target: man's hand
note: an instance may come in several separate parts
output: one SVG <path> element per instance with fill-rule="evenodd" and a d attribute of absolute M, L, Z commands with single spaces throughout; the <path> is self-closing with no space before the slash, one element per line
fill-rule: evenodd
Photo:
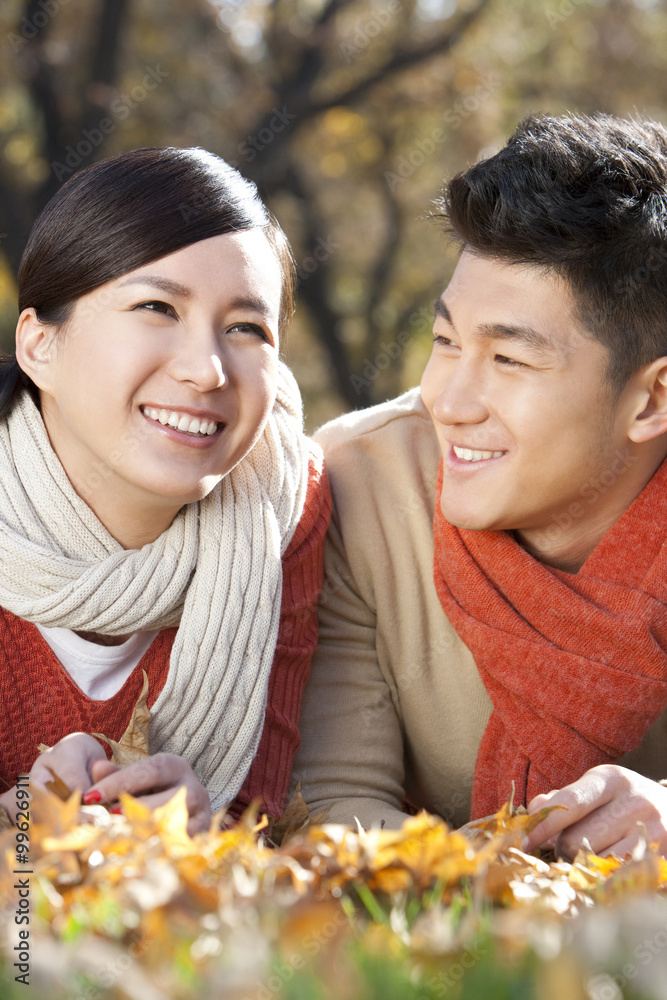
<path fill-rule="evenodd" d="M 534 813 L 546 806 L 560 805 L 566 808 L 554 810 L 527 838 L 523 849 L 530 851 L 537 847 L 553 848 L 558 856 L 573 858 L 585 838 L 595 853 L 602 856 L 612 854 L 622 858 L 633 850 L 640 838 L 641 832 L 638 822 L 645 826 L 649 843 L 657 843 L 659 852 L 667 855 L 667 788 L 633 771 L 617 765 L 607 764 L 592 768 L 576 781 L 560 789 L 536 796 L 528 805 L 528 813 Z"/>
<path fill-rule="evenodd" d="M 158 752 L 122 769 L 105 759 L 94 762 L 91 769 L 94 785 L 87 790 L 84 802 L 99 802 L 110 805 L 117 801 L 121 792 L 128 792 L 152 809 L 162 805 L 171 799 L 181 786 L 186 788 L 186 802 L 189 814 L 188 831 L 190 836 L 208 829 L 211 821 L 211 812 L 209 796 L 187 761 L 178 755 Z"/>

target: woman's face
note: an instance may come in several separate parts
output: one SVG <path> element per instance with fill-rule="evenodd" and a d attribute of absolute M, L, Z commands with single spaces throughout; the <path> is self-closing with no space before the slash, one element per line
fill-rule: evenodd
<path fill-rule="evenodd" d="M 49 438 L 73 485 L 118 539 L 121 533 L 110 526 L 114 510 L 122 510 L 124 518 L 154 516 L 158 535 L 183 505 L 201 499 L 241 460 L 258 438 L 276 397 L 281 271 L 275 255 L 261 230 L 256 229 L 208 238 L 115 279 L 78 300 L 65 328 L 46 336 L 42 344 L 44 360 L 32 376 L 41 389 L 42 411 Z"/>

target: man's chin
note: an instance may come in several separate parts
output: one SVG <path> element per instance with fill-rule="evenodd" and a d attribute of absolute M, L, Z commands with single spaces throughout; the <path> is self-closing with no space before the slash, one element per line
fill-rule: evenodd
<path fill-rule="evenodd" d="M 505 530 L 505 525 L 498 522 L 496 518 L 487 514 L 474 514 L 448 509 L 445 504 L 441 504 L 441 510 L 444 517 L 451 525 L 461 530 L 477 531 L 492 530 Z"/>

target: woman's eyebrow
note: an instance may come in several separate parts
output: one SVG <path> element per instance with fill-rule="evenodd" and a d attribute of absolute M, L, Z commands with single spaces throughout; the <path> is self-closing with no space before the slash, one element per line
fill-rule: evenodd
<path fill-rule="evenodd" d="M 271 307 L 267 301 L 261 297 L 247 296 L 241 296 L 232 300 L 229 304 L 229 309 L 245 309 L 265 315 L 271 314 Z"/>
<path fill-rule="evenodd" d="M 188 287 L 172 280 L 158 276 L 150 275 L 143 276 L 137 275 L 120 282 L 119 287 L 135 284 L 140 285 L 147 285 L 158 289 L 170 295 L 178 296 L 182 298 L 191 298 L 193 294 L 192 290 Z M 271 314 L 271 308 L 268 302 L 262 297 L 248 296 L 239 296 L 227 304 L 230 309 L 247 309 L 262 314 Z"/>
<path fill-rule="evenodd" d="M 192 296 L 192 292 L 190 288 L 170 279 L 152 275 L 138 275 L 127 278 L 119 283 L 119 287 L 135 284 L 152 286 L 170 295 L 178 296 L 182 298 L 187 298 Z"/>

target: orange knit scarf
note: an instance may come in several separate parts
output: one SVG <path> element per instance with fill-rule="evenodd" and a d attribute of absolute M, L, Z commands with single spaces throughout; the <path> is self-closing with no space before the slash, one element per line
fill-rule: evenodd
<path fill-rule="evenodd" d="M 471 652 L 494 707 L 479 748 L 474 777 L 472 803 L 473 819 L 492 813 L 507 799 L 515 781 L 515 804 L 578 779 L 589 767 L 614 761 L 639 745 L 645 732 L 667 704 L 667 460 L 638 497 L 595 549 L 576 575 L 541 564 L 520 547 L 509 532 L 459 530 L 448 523 L 441 513 L 442 465 L 438 481 L 434 522 L 436 589 L 445 613 Z"/>

